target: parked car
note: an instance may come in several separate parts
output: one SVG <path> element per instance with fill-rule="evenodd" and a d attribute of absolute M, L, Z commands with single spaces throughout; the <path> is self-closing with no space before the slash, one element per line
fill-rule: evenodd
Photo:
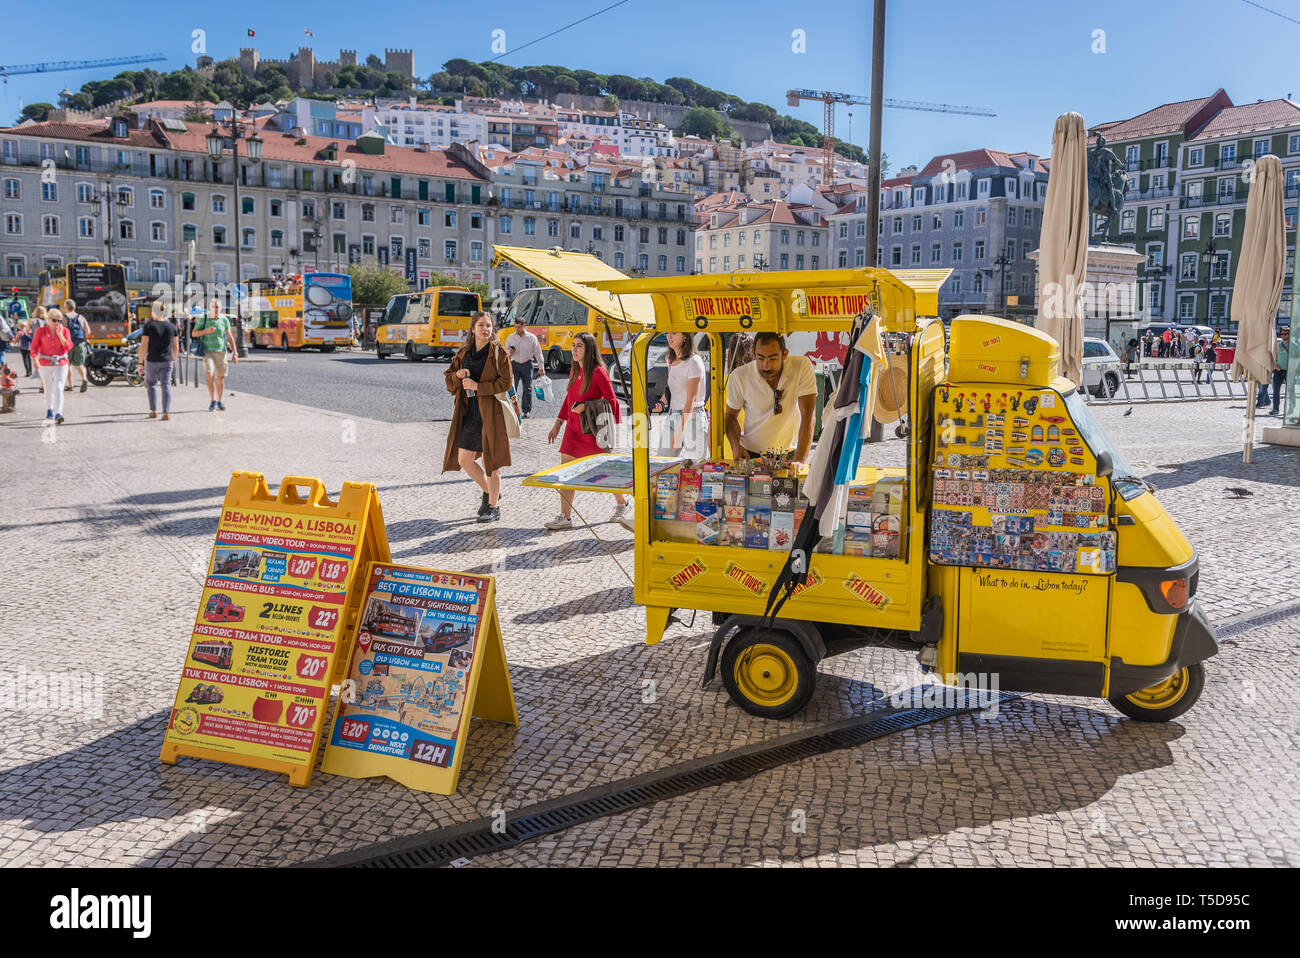
<path fill-rule="evenodd" d="M 1085 337 L 1083 341 L 1083 352 L 1082 365 L 1085 388 L 1093 394 L 1102 398 L 1109 398 L 1117 393 L 1120 385 L 1121 361 L 1109 343 L 1101 339 Z"/>

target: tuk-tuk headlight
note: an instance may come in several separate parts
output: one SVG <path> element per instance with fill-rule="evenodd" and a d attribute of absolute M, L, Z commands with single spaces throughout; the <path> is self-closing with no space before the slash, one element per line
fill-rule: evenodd
<path fill-rule="evenodd" d="M 1160 589 L 1167 603 L 1175 609 L 1182 609 L 1186 607 L 1188 599 L 1188 582 L 1186 578 L 1165 580 L 1160 583 Z"/>

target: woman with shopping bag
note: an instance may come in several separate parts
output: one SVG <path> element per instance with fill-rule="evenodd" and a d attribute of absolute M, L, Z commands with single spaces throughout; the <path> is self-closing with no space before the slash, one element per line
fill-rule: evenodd
<path fill-rule="evenodd" d="M 607 451 L 612 442 L 612 426 L 620 421 L 620 409 L 608 373 L 600 361 L 597 343 L 592 333 L 584 332 L 575 336 L 572 342 L 572 360 L 568 387 L 563 405 L 548 436 L 548 442 L 553 443 L 563 430 L 560 457 L 562 463 Z M 572 491 L 560 490 L 561 508 L 558 516 L 544 524 L 545 529 L 556 531 L 572 528 Z M 615 493 L 615 510 L 610 519 L 630 528 L 631 521 L 626 515 L 627 500 L 624 495 Z M 588 407 L 598 403 L 607 404 L 613 420 L 590 415 Z M 595 426 L 588 432 L 584 430 L 584 419 Z"/>
<path fill-rule="evenodd" d="M 495 336 L 493 320 L 486 312 L 477 312 L 472 319 L 472 336 L 451 360 L 445 376 L 448 390 L 456 399 L 445 452 L 443 472 L 463 469 L 482 490 L 477 522 L 499 521 L 500 469 L 511 464 L 509 441 L 511 435 L 518 436 L 519 424 L 508 398 L 513 378 L 509 357 Z"/>

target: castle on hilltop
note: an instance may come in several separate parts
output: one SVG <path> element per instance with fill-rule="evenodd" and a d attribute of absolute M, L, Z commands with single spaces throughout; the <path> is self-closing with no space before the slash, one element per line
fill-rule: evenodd
<path fill-rule="evenodd" d="M 332 88 L 326 78 L 326 72 L 337 72 L 340 68 L 358 65 L 356 50 L 340 50 L 338 61 L 317 61 L 312 47 L 301 47 L 287 60 L 261 58 L 256 48 L 240 48 L 238 62 L 245 75 L 256 79 L 267 66 L 276 65 L 283 68 L 291 89 L 328 90 Z M 384 49 L 383 70 L 414 78 L 413 53 L 411 49 Z M 196 65 L 199 72 L 210 71 L 214 65 L 213 57 L 201 56 Z"/>

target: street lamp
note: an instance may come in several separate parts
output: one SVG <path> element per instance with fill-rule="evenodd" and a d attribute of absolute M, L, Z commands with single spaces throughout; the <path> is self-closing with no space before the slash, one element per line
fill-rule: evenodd
<path fill-rule="evenodd" d="M 232 113 L 230 124 L 230 147 L 234 165 L 235 241 L 236 274 L 235 315 L 237 356 L 241 358 L 246 356 L 241 314 L 239 307 L 239 290 L 243 282 L 240 250 L 242 245 L 242 232 L 241 225 L 242 209 L 239 196 L 240 169 L 239 164 L 239 144 L 243 131 L 237 117 Z M 214 170 L 219 169 L 225 150 L 225 138 L 214 124 L 206 139 L 209 154 L 214 164 Z M 261 162 L 263 142 L 254 130 L 254 134 L 245 138 L 248 159 L 253 163 Z"/>
<path fill-rule="evenodd" d="M 999 315 L 1005 314 L 1006 308 L 1006 297 L 1005 268 L 1012 262 L 1004 252 L 1000 252 L 998 256 L 993 260 L 993 265 L 998 268 L 999 282 L 999 300 L 1000 304 Z"/>
<path fill-rule="evenodd" d="M 1207 299 L 1207 325 L 1218 325 L 1213 323 L 1211 316 L 1211 282 L 1213 265 L 1216 260 L 1218 249 L 1212 238 L 1201 255 L 1201 261 L 1206 267 Z"/>
<path fill-rule="evenodd" d="M 114 263 L 114 234 L 113 211 L 115 206 L 120 218 L 129 205 L 121 190 L 112 186 L 111 182 L 104 185 L 103 192 L 94 194 L 92 201 L 94 205 L 94 214 L 96 218 L 106 217 L 107 227 L 105 234 L 105 243 L 107 250 L 107 263 Z"/>
<path fill-rule="evenodd" d="M 319 247 L 323 236 L 322 225 L 322 220 L 318 217 L 312 220 L 312 230 L 310 234 L 313 243 L 314 265 L 314 270 L 319 272 Z"/>

